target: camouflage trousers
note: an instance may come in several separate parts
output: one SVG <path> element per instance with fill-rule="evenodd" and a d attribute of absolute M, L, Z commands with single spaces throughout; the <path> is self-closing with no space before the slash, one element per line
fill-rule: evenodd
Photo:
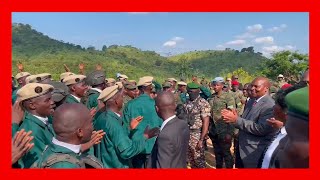
<path fill-rule="evenodd" d="M 233 168 L 234 162 L 234 158 L 231 153 L 230 149 L 232 144 L 232 135 L 230 134 L 216 134 L 215 136 L 211 137 L 210 137 L 212 141 L 214 147 L 214 151 L 216 159 L 216 168 L 222 168 L 223 166 L 223 162 L 225 162 L 225 167 L 228 168 Z M 229 137 L 226 137 L 227 136 Z"/>
<path fill-rule="evenodd" d="M 190 137 L 188 149 L 188 153 L 187 154 L 188 158 L 187 160 L 189 164 L 190 162 L 191 168 L 204 168 L 206 167 L 205 156 L 205 150 L 204 145 L 200 150 L 196 150 L 196 147 L 200 139 L 201 135 L 201 133 L 199 132 L 190 132 Z"/>

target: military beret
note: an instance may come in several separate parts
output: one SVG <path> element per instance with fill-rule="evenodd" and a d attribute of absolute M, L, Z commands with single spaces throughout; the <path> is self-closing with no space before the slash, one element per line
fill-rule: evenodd
<path fill-rule="evenodd" d="M 137 87 L 135 84 L 128 82 L 124 84 L 124 87 L 127 89 L 131 90 L 135 90 Z"/>
<path fill-rule="evenodd" d="M 26 76 L 30 76 L 31 74 L 27 72 L 22 72 L 18 73 L 15 77 L 16 81 L 17 80 L 21 78 Z M 13 77 L 13 76 L 12 75 L 12 77 Z"/>
<path fill-rule="evenodd" d="M 106 78 L 105 73 L 105 72 L 100 70 L 96 70 L 90 73 L 86 76 L 86 83 L 91 86 L 99 85 L 100 84 L 105 83 Z"/>
<path fill-rule="evenodd" d="M 68 77 L 64 78 L 63 83 L 68 86 L 69 85 L 76 84 L 82 82 L 84 79 L 85 81 L 86 76 L 82 75 L 72 75 L 70 76 L 66 76 Z"/>
<path fill-rule="evenodd" d="M 174 78 L 169 78 L 166 80 L 171 81 L 177 82 L 178 81 Z"/>
<path fill-rule="evenodd" d="M 213 82 L 211 83 L 221 82 L 219 83 L 224 83 L 224 78 L 222 77 L 217 77 L 211 81 Z"/>
<path fill-rule="evenodd" d="M 30 84 L 27 84 L 17 91 L 17 100 L 18 98 L 21 102 L 22 101 L 30 99 L 41 96 L 42 95 L 46 94 L 53 91 L 54 87 L 48 84 L 32 83 L 28 83 Z"/>
<path fill-rule="evenodd" d="M 97 99 L 102 101 L 105 102 L 107 101 L 119 92 L 119 88 L 120 89 L 118 85 L 113 85 L 115 86 L 108 87 L 106 88 L 102 91 Z"/>
<path fill-rule="evenodd" d="M 183 86 L 187 86 L 187 83 L 186 83 L 182 81 L 181 81 L 176 84 Z"/>
<path fill-rule="evenodd" d="M 151 76 L 145 76 L 141 78 L 140 78 L 138 83 L 137 86 L 148 86 L 152 84 L 153 83 L 152 80 L 153 82 L 153 77 Z"/>
<path fill-rule="evenodd" d="M 122 79 L 128 79 L 128 77 L 127 76 L 123 74 L 119 74 L 119 77 L 117 78 Z"/>
<path fill-rule="evenodd" d="M 166 82 L 162 84 L 162 87 L 165 88 L 169 88 L 173 85 L 169 82 Z"/>
<path fill-rule="evenodd" d="M 52 92 L 52 98 L 54 102 L 59 102 L 65 97 L 69 94 L 69 89 L 64 83 L 60 82 L 59 82 L 52 81 L 52 82 L 48 83 L 54 87 L 54 88 Z"/>
<path fill-rule="evenodd" d="M 309 121 L 309 87 L 305 87 L 294 91 L 285 96 L 285 101 L 288 107 L 288 115 L 294 116 L 297 117 L 302 120 Z"/>
<path fill-rule="evenodd" d="M 38 82 L 36 78 L 38 77 L 35 75 L 31 75 L 29 76 L 25 79 L 26 83 L 26 84 L 31 83 L 37 83 Z"/>
<path fill-rule="evenodd" d="M 187 88 L 192 89 L 199 89 L 200 87 L 200 85 L 196 83 L 192 82 L 187 84 Z"/>
<path fill-rule="evenodd" d="M 71 75 L 76 75 L 74 73 L 70 72 L 63 72 L 65 73 L 61 73 L 60 76 L 60 81 L 63 81 L 64 78 Z"/>
<path fill-rule="evenodd" d="M 109 83 L 115 83 L 117 81 L 113 78 L 108 78 L 105 80 Z"/>
<path fill-rule="evenodd" d="M 115 85 L 117 85 L 119 88 L 120 89 L 124 88 L 123 87 L 123 83 L 121 82 L 116 82 Z"/>
<path fill-rule="evenodd" d="M 239 86 L 239 82 L 237 81 L 232 81 L 231 84 L 235 86 Z"/>
<path fill-rule="evenodd" d="M 36 77 L 37 82 L 40 82 L 44 80 L 49 78 L 51 81 L 51 76 L 52 78 L 51 74 L 47 73 L 43 73 L 35 75 Z"/>

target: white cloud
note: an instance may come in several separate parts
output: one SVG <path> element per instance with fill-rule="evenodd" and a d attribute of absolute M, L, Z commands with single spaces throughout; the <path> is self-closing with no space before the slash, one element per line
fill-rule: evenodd
<path fill-rule="evenodd" d="M 281 24 L 280 26 L 276 26 L 268 29 L 269 32 L 281 32 L 288 27 L 287 26 L 286 24 Z"/>
<path fill-rule="evenodd" d="M 164 43 L 163 46 L 166 47 L 176 47 L 177 43 L 178 42 L 172 41 L 168 41 Z"/>
<path fill-rule="evenodd" d="M 255 33 L 260 32 L 263 28 L 264 27 L 260 24 L 254 24 L 256 25 L 249 26 L 247 27 L 247 31 L 250 32 Z"/>
<path fill-rule="evenodd" d="M 172 48 L 176 47 L 178 43 L 182 42 L 184 39 L 183 37 L 179 37 L 178 36 L 171 38 L 171 39 L 163 44 L 164 47 L 168 47 Z"/>
<path fill-rule="evenodd" d="M 216 48 L 220 50 L 225 49 L 225 46 L 223 45 L 217 45 Z"/>
<path fill-rule="evenodd" d="M 239 40 L 230 41 L 225 44 L 227 45 L 243 45 L 247 42 L 244 40 L 239 39 Z"/>
<path fill-rule="evenodd" d="M 269 54 L 281 51 L 287 50 L 291 51 L 296 49 L 297 48 L 291 45 L 281 46 L 274 45 L 272 46 L 268 46 L 262 47 L 263 53 L 264 54 L 268 55 Z"/>
<path fill-rule="evenodd" d="M 270 36 L 266 36 L 268 37 L 261 37 L 254 39 L 254 42 L 258 44 L 273 44 L 274 40 L 274 38 Z"/>
<path fill-rule="evenodd" d="M 170 40 L 177 42 L 182 41 L 185 39 L 181 37 L 175 37 Z"/>

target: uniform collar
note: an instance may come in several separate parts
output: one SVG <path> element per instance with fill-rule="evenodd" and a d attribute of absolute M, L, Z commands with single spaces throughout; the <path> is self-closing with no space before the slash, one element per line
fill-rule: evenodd
<path fill-rule="evenodd" d="M 69 94 L 73 97 L 80 103 L 81 100 L 82 99 L 72 94 Z"/>
<path fill-rule="evenodd" d="M 61 146 L 70 150 L 73 151 L 73 152 L 78 154 L 80 152 L 81 146 L 82 145 L 76 145 L 63 142 L 58 140 L 54 137 L 53 136 L 52 143 L 56 145 Z"/>
<path fill-rule="evenodd" d="M 30 114 L 35 117 L 46 125 L 48 125 L 48 117 L 44 117 L 46 118 L 38 116 L 33 114 Z"/>

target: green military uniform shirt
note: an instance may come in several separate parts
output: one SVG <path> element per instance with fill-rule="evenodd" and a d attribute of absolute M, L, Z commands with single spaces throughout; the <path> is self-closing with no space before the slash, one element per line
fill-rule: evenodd
<path fill-rule="evenodd" d="M 34 138 L 31 143 L 34 143 L 34 147 L 27 153 L 24 155 L 19 163 L 22 167 L 23 168 L 29 168 L 35 161 L 39 159 L 41 155 L 44 150 L 46 145 L 50 144 L 52 139 L 54 136 L 54 132 L 51 124 L 49 123 L 46 124 L 30 113 L 26 113 L 23 122 L 20 127 L 19 130 L 23 129 L 27 132 L 32 130 L 32 135 Z"/>
<path fill-rule="evenodd" d="M 134 133 L 132 135 L 132 139 L 134 140 L 138 140 L 143 138 L 143 134 L 146 127 L 149 126 L 149 130 L 150 129 L 157 127 L 161 127 L 163 121 L 162 120 L 157 114 L 155 108 L 155 101 L 149 95 L 145 94 L 141 94 L 139 97 L 129 102 L 128 103 L 123 112 L 123 115 L 124 125 L 127 126 L 130 124 L 131 120 L 132 119 L 142 115 L 143 119 L 136 128 Z M 146 154 L 150 154 L 154 145 L 156 137 L 152 137 L 154 138 L 148 139 L 145 148 L 145 150 L 141 153 Z M 129 127 L 124 127 L 127 128 Z"/>
<path fill-rule="evenodd" d="M 51 155 L 56 154 L 67 154 L 79 160 L 80 160 L 80 158 L 79 154 L 76 153 L 67 148 L 57 145 L 51 142 L 51 143 L 43 153 L 43 154 L 37 162 L 38 166 L 37 167 L 41 166 L 42 163 L 46 162 L 46 161 Z M 49 167 L 52 168 L 79 168 L 79 165 L 66 161 L 60 161 Z"/>
<path fill-rule="evenodd" d="M 128 102 L 133 99 L 134 98 L 132 98 L 127 95 L 125 95 L 123 99 L 123 106 L 121 110 L 121 112 L 124 110 Z"/>
<path fill-rule="evenodd" d="M 77 99 L 70 94 L 68 95 L 67 96 L 65 100 L 65 103 L 80 103 Z"/>
<path fill-rule="evenodd" d="M 20 85 L 17 89 L 12 92 L 12 106 L 14 104 L 17 99 L 17 91 L 21 88 Z"/>
<path fill-rule="evenodd" d="M 187 101 L 188 99 L 187 93 L 185 92 L 180 92 L 179 96 L 180 94 L 180 99 L 184 105 Z"/>
<path fill-rule="evenodd" d="M 86 103 L 87 108 L 89 109 L 98 107 L 98 102 L 97 98 L 98 98 L 100 94 L 101 93 L 96 90 L 92 89 L 90 89 L 88 93 L 88 99 Z"/>
<path fill-rule="evenodd" d="M 241 102 L 241 100 L 242 100 L 244 96 L 242 92 L 243 91 L 238 90 L 235 92 L 233 92 L 235 99 L 236 108 L 238 113 L 239 114 L 241 115 L 242 106 L 243 106 Z"/>
<path fill-rule="evenodd" d="M 101 143 L 95 146 L 95 155 L 102 163 L 105 168 L 129 168 L 129 158 L 133 157 L 143 151 L 145 146 L 145 139 L 143 135 L 140 139 L 135 140 L 131 140 L 128 135 L 126 131 L 122 128 L 122 119 L 116 114 L 109 110 L 107 112 L 103 112 L 98 118 L 94 127 L 95 131 L 102 130 L 106 133 L 101 141 Z"/>
<path fill-rule="evenodd" d="M 235 101 L 232 95 L 233 94 L 231 94 L 227 92 L 222 92 L 221 96 L 216 93 L 212 95 L 214 96 L 208 100 L 211 107 L 211 113 L 213 117 L 215 124 L 216 129 L 216 133 L 219 135 L 228 134 L 233 134 L 234 130 L 234 125 L 227 123 L 224 122 L 221 116 L 221 110 L 224 109 L 228 108 L 233 109 L 235 108 Z"/>

